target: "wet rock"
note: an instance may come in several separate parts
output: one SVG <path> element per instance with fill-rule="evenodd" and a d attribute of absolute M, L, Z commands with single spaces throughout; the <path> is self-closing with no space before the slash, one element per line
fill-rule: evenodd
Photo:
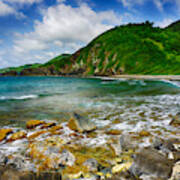
<path fill-rule="evenodd" d="M 47 133 L 47 131 L 43 130 L 39 131 L 38 131 L 34 133 L 29 136 L 28 137 L 29 140 L 36 138 L 41 135 L 45 133 Z"/>
<path fill-rule="evenodd" d="M 88 119 L 87 119 L 76 113 L 74 113 L 72 119 L 71 117 L 68 123 L 68 127 L 73 130 L 76 131 L 80 132 L 81 133 L 86 132 L 90 132 L 96 129 L 96 127 L 94 123 L 93 123 Z"/>
<path fill-rule="evenodd" d="M 30 166 L 28 167 L 29 164 L 25 158 L 19 155 L 15 155 L 17 156 L 12 156 L 6 159 L 6 165 L 9 165 L 14 168 L 18 170 L 18 169 L 21 170 L 23 169 L 24 171 L 27 167 L 29 170 Z"/>
<path fill-rule="evenodd" d="M 7 160 L 8 160 L 8 159 L 4 153 L 0 152 L 0 165 L 5 165 Z"/>
<path fill-rule="evenodd" d="M 180 127 L 180 113 L 176 114 L 176 115 L 172 120 L 170 123 L 170 125 L 176 127 Z"/>
<path fill-rule="evenodd" d="M 14 141 L 20 139 L 26 138 L 26 134 L 27 135 L 24 131 L 21 131 L 17 132 L 11 135 L 11 136 L 8 140 L 8 142 Z"/>
<path fill-rule="evenodd" d="M 126 171 L 131 167 L 132 163 L 132 162 L 128 162 L 124 163 L 115 165 L 112 169 L 112 172 L 113 174 L 118 173 L 124 171 Z"/>
<path fill-rule="evenodd" d="M 41 126 L 41 129 L 46 129 L 57 125 L 56 124 L 55 122 L 48 122 L 50 123 L 46 123 Z"/>
<path fill-rule="evenodd" d="M 178 162 L 174 165 L 172 175 L 170 179 L 171 180 L 179 180 L 180 178 L 180 161 Z"/>
<path fill-rule="evenodd" d="M 171 173 L 172 169 L 173 162 L 167 159 L 168 158 L 164 156 L 157 151 L 151 148 L 145 148 L 143 149 L 142 149 L 135 155 L 133 164 L 131 168 L 130 169 L 131 173 L 136 176 L 139 176 L 143 174 L 147 175 L 151 175 L 151 176 L 164 179 L 168 179 Z"/>
<path fill-rule="evenodd" d="M 89 159 L 82 164 L 87 167 L 89 170 L 90 171 L 97 171 L 98 169 L 98 163 L 96 159 Z"/>
<path fill-rule="evenodd" d="M 125 134 L 121 135 L 121 136 L 119 140 L 120 146 L 121 147 L 119 147 L 121 151 L 126 151 L 130 149 L 134 149 L 136 145 L 134 144 L 131 138 L 128 134 Z"/>
<path fill-rule="evenodd" d="M 151 135 L 151 133 L 147 131 L 143 130 L 139 132 L 139 136 L 143 137 L 147 137 Z"/>
<path fill-rule="evenodd" d="M 27 122 L 26 125 L 27 129 L 32 129 L 40 125 L 45 124 L 45 122 L 44 121 L 36 120 L 31 120 Z"/>
<path fill-rule="evenodd" d="M 175 139 L 164 140 L 159 138 L 154 138 L 152 145 L 153 147 L 154 148 L 161 151 L 163 153 L 167 155 L 171 154 L 172 152 L 176 152 L 177 150 L 175 144 L 178 144 L 179 142 L 179 140 Z"/>
<path fill-rule="evenodd" d="M 14 131 L 11 129 L 0 129 L 0 141 L 4 140 L 7 136 L 8 135 Z"/>
<path fill-rule="evenodd" d="M 67 150 L 63 150 L 60 156 L 60 158 L 58 162 L 59 166 L 73 166 L 73 165 L 75 162 L 75 158 L 73 154 Z"/>
<path fill-rule="evenodd" d="M 111 135 L 121 135 L 122 133 L 122 131 L 114 129 L 113 129 L 106 131 L 106 134 Z"/>
<path fill-rule="evenodd" d="M 0 170 L 1 171 L 0 176 L 0 180 L 61 180 L 62 178 L 61 179 L 61 174 L 58 172 L 40 172 L 37 174 L 34 173 L 30 171 L 20 171 L 10 166 L 6 166 L 8 167 L 2 167 L 2 170 Z"/>

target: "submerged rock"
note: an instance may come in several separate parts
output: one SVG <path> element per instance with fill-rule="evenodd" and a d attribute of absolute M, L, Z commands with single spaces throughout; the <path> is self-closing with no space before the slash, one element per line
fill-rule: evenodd
<path fill-rule="evenodd" d="M 69 128 L 75 131 L 77 131 L 81 133 L 86 132 L 90 132 L 96 129 L 96 127 L 94 123 L 93 123 L 88 119 L 87 119 L 84 117 L 76 113 L 74 113 L 72 118 L 69 120 L 68 125 Z"/>
<path fill-rule="evenodd" d="M 173 162 L 167 159 L 168 158 L 164 156 L 157 151 L 151 148 L 143 148 L 135 155 L 133 164 L 131 168 L 130 169 L 131 173 L 136 176 L 139 176 L 143 174 L 152 176 L 153 177 L 161 178 L 163 179 L 167 179 L 170 177 L 172 170 Z"/>
<path fill-rule="evenodd" d="M 8 135 L 14 131 L 11 129 L 0 129 L 0 141 L 4 140 L 7 136 Z"/>
<path fill-rule="evenodd" d="M 36 120 L 31 120 L 27 122 L 26 125 L 27 129 L 32 129 L 40 125 L 45 124 L 45 122 L 44 121 Z"/>

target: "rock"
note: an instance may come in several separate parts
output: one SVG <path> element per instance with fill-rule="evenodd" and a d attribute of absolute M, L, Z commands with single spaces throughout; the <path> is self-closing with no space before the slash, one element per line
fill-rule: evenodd
<path fill-rule="evenodd" d="M 85 118 L 78 114 L 74 113 L 73 117 L 71 118 L 70 119 L 68 123 L 68 127 L 73 130 L 76 131 L 80 132 L 81 133 L 86 132 L 90 132 L 96 129 L 96 126 L 89 120 Z"/>
<path fill-rule="evenodd" d="M 112 130 L 106 131 L 106 134 L 111 135 L 121 135 L 122 133 L 122 131 L 114 129 L 110 129 Z"/>
<path fill-rule="evenodd" d="M 4 140 L 7 136 L 8 135 L 14 131 L 11 129 L 0 129 L 0 141 Z"/>
<path fill-rule="evenodd" d="M 63 150 L 63 151 L 60 156 L 60 158 L 58 162 L 59 166 L 73 166 L 73 165 L 75 162 L 75 158 L 73 154 L 67 150 Z"/>
<path fill-rule="evenodd" d="M 54 126 L 49 129 L 48 131 L 52 133 L 52 134 L 56 134 L 56 131 L 63 129 L 62 125 L 60 124 L 55 126 Z"/>
<path fill-rule="evenodd" d="M 26 134 L 27 135 L 24 131 L 21 131 L 17 132 L 11 135 L 11 136 L 8 140 L 8 142 L 14 141 L 20 139 L 26 138 Z"/>
<path fill-rule="evenodd" d="M 39 131 L 38 131 L 34 133 L 29 136 L 28 137 L 29 140 L 36 138 L 41 135 L 45 133 L 47 133 L 47 131 L 43 130 Z"/>
<path fill-rule="evenodd" d="M 120 147 L 118 147 L 122 150 L 120 151 L 126 151 L 130 149 L 134 149 L 136 145 L 133 143 L 131 138 L 129 134 L 125 134 L 121 135 L 121 136 L 119 140 L 120 144 Z"/>
<path fill-rule="evenodd" d="M 176 127 L 180 127 L 180 113 L 178 113 L 172 120 L 170 123 L 170 125 Z"/>
<path fill-rule="evenodd" d="M 32 129 L 40 125 L 45 124 L 45 122 L 44 121 L 36 120 L 31 120 L 27 122 L 26 125 L 27 129 Z"/>
<path fill-rule="evenodd" d="M 130 170 L 133 175 L 138 176 L 142 174 L 151 175 L 158 178 L 168 179 L 171 173 L 172 169 L 173 162 L 172 161 L 167 159 L 168 158 L 164 156 L 158 152 L 158 151 L 151 148 L 143 148 L 135 155 L 133 164 Z"/>
<path fill-rule="evenodd" d="M 7 160 L 8 160 L 8 159 L 4 153 L 0 152 L 0 165 L 5 165 Z"/>
<path fill-rule="evenodd" d="M 178 162 L 174 165 L 172 175 L 170 179 L 168 180 L 180 180 L 180 161 Z"/>
<path fill-rule="evenodd" d="M 0 180 L 58 180 L 62 179 L 61 176 L 62 175 L 58 172 L 40 172 L 37 174 L 34 173 L 29 171 L 25 172 L 27 171 L 21 171 L 17 170 L 12 167 L 9 166 L 7 167 L 2 168 L 0 175 Z"/>
<path fill-rule="evenodd" d="M 153 146 L 152 144 L 153 148 L 154 148 L 161 151 L 161 152 L 166 154 L 167 155 L 170 153 L 177 151 L 174 145 L 174 144 L 179 143 L 179 140 L 174 139 L 164 140 L 163 140 L 159 138 L 155 137 L 153 141 Z"/>
<path fill-rule="evenodd" d="M 14 168 L 17 169 L 22 170 L 20 169 L 25 169 L 26 168 L 25 163 L 26 165 L 25 160 L 22 156 L 17 156 L 19 155 L 15 156 L 12 156 L 10 159 L 9 157 L 6 163 L 6 165 L 9 165 Z"/>
<path fill-rule="evenodd" d="M 96 159 L 89 159 L 82 164 L 87 167 L 89 170 L 90 171 L 97 171 L 98 169 L 98 163 Z"/>
<path fill-rule="evenodd" d="M 48 122 L 50 123 L 46 123 L 41 126 L 41 129 L 45 129 L 56 126 L 56 123 L 54 122 Z"/>
<path fill-rule="evenodd" d="M 112 169 L 112 172 L 113 174 L 123 172 L 121 171 L 126 171 L 131 167 L 132 163 L 133 162 L 128 162 L 124 163 L 115 165 Z"/>
<path fill-rule="evenodd" d="M 150 132 L 142 130 L 142 131 L 139 132 L 139 136 L 143 137 L 147 137 L 151 135 Z"/>

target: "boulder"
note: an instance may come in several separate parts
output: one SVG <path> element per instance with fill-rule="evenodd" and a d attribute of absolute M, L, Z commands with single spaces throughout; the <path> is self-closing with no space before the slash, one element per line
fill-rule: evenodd
<path fill-rule="evenodd" d="M 3 141 L 7 136 L 8 135 L 14 131 L 11 129 L 0 129 L 0 141 Z"/>
<path fill-rule="evenodd" d="M 27 122 L 26 125 L 27 129 L 32 129 L 40 125 L 45 124 L 45 122 L 44 121 L 36 120 L 31 120 Z"/>
<path fill-rule="evenodd" d="M 24 131 L 18 131 L 20 132 L 13 133 L 8 140 L 8 142 L 14 141 L 20 139 L 26 138 L 26 134 L 27 135 Z"/>
<path fill-rule="evenodd" d="M 168 179 L 170 176 L 172 171 L 173 161 L 170 160 L 166 157 L 158 152 L 158 151 L 151 148 L 143 148 L 134 156 L 134 160 L 133 164 L 130 169 L 131 173 L 135 176 L 139 176 L 144 174 L 146 175 L 150 175 L 153 177 L 161 178 L 164 179 Z"/>
<path fill-rule="evenodd" d="M 94 123 L 93 123 L 88 119 L 76 113 L 74 113 L 72 119 L 71 117 L 68 123 L 68 127 L 72 130 L 77 131 L 81 133 L 86 132 L 90 132 L 96 129 L 96 127 Z"/>
<path fill-rule="evenodd" d="M 178 162 L 174 165 L 172 175 L 170 179 L 171 180 L 179 180 L 180 178 L 180 161 Z"/>

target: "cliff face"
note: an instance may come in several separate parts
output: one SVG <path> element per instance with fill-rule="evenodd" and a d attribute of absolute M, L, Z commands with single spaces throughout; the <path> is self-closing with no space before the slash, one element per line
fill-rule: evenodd
<path fill-rule="evenodd" d="M 99 36 L 85 47 L 79 50 L 72 55 L 64 54 L 55 58 L 44 64 L 27 66 L 11 70 L 4 71 L 0 71 L 2 75 L 68 75 L 101 75 L 105 76 L 122 74 L 167 74 L 175 75 L 180 74 L 180 33 L 179 29 L 180 25 L 179 20 L 164 29 L 152 27 L 152 24 L 148 22 L 140 24 L 130 24 L 113 28 Z"/>

